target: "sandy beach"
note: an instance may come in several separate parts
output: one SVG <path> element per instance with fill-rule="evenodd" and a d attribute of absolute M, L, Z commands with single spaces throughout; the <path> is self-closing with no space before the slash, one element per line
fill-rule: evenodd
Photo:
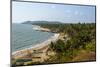
<path fill-rule="evenodd" d="M 17 51 L 13 52 L 12 55 L 13 58 L 18 57 L 22 57 L 27 55 L 28 54 L 27 51 L 33 52 L 33 50 L 38 50 L 45 51 L 46 47 L 52 42 L 53 42 L 57 41 L 59 37 L 59 33 L 56 33 L 47 40 L 41 43 L 37 44 L 36 45 L 29 48 L 24 49 Z M 42 32 L 44 30 L 46 32 L 50 31 L 49 30 L 44 28 L 39 27 L 41 26 L 39 26 L 32 29 L 39 30 L 39 32 L 42 28 Z"/>

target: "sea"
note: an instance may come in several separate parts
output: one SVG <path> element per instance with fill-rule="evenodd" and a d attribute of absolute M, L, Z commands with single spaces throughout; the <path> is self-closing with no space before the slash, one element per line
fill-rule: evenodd
<path fill-rule="evenodd" d="M 44 41 L 49 39 L 50 37 L 54 35 L 54 33 L 48 32 L 38 31 L 34 30 L 32 25 L 30 24 L 24 24 L 12 23 L 11 36 L 11 51 L 13 52 L 24 49 L 32 47 L 36 45 L 37 44 L 44 42 Z"/>

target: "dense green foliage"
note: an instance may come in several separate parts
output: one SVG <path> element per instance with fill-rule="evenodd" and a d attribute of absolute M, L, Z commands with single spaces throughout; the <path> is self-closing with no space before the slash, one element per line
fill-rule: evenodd
<path fill-rule="evenodd" d="M 39 25 L 45 28 L 48 28 L 52 31 L 58 33 L 64 33 L 65 35 L 67 34 L 70 39 L 66 41 L 64 40 L 60 40 L 60 39 L 55 43 L 51 42 L 50 47 L 50 48 L 56 52 L 57 53 L 55 57 L 57 57 L 59 58 L 56 58 L 55 61 L 66 62 L 72 62 L 72 59 L 77 55 L 79 51 L 83 50 L 91 52 L 94 52 L 95 54 L 96 48 L 95 50 L 96 46 L 95 40 L 96 38 L 96 26 L 95 28 L 96 24 L 94 23 L 80 23 L 76 24 L 53 24 L 49 25 L 51 24 Z M 50 62 L 54 61 L 54 59 L 53 60 Z"/>

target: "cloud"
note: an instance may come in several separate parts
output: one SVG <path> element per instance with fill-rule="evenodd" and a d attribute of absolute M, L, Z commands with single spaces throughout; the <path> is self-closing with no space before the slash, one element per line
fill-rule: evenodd
<path fill-rule="evenodd" d="M 56 6 L 52 5 L 51 8 L 56 8 Z"/>
<path fill-rule="evenodd" d="M 75 10 L 75 15 L 79 15 L 80 12 L 76 11 Z"/>
<path fill-rule="evenodd" d="M 80 15 L 81 17 L 82 13 L 83 12 L 76 11 L 73 13 L 76 15 Z"/>
<path fill-rule="evenodd" d="M 66 10 L 67 13 L 70 13 L 72 11 L 70 10 Z"/>

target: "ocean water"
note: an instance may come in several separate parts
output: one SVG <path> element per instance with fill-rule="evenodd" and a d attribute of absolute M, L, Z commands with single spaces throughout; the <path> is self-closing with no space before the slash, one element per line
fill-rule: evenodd
<path fill-rule="evenodd" d="M 30 48 L 31 46 L 35 46 L 35 45 L 44 41 L 48 39 L 55 34 L 48 32 L 37 31 L 32 29 L 32 25 L 26 24 L 17 24 L 13 23 L 12 26 L 11 38 L 12 36 L 11 41 L 12 52 L 20 50 L 27 48 Z"/>

